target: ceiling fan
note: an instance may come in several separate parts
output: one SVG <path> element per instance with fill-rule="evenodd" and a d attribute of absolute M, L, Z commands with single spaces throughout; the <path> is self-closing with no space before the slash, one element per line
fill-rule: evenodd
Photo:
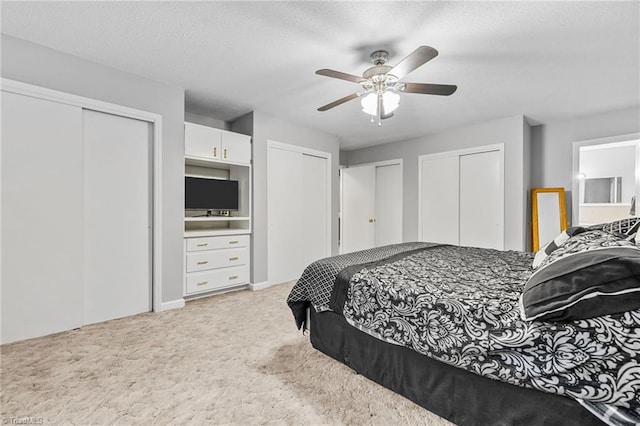
<path fill-rule="evenodd" d="M 420 46 L 396 65 L 392 66 L 386 64 L 389 56 L 388 52 L 384 50 L 378 50 L 369 55 L 373 66 L 367 69 L 361 77 L 329 69 L 319 69 L 316 74 L 357 83 L 361 86 L 361 90 L 318 108 L 318 111 L 325 111 L 362 96 L 361 104 L 364 112 L 371 115 L 371 122 L 377 117 L 378 125 L 381 125 L 381 120 L 393 117 L 393 112 L 399 105 L 400 93 L 409 93 L 426 94 L 447 96 L 452 94 L 457 90 L 457 86 L 450 85 L 401 82 L 404 77 L 438 55 L 438 51 L 430 46 Z"/>

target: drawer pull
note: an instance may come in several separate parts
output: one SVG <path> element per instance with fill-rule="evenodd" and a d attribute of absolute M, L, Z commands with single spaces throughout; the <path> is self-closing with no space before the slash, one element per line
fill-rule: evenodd
<path fill-rule="evenodd" d="M 232 240 L 234 241 L 229 241 L 229 244 L 237 244 L 240 242 L 237 240 Z"/>
<path fill-rule="evenodd" d="M 227 156 L 227 149 L 224 149 L 223 152 L 223 156 L 226 160 Z"/>
<path fill-rule="evenodd" d="M 214 147 L 213 150 L 213 156 L 216 157 L 217 157 L 217 147 Z"/>
<path fill-rule="evenodd" d="M 204 247 L 208 246 L 208 243 L 201 243 L 197 244 L 197 247 Z"/>
<path fill-rule="evenodd" d="M 201 265 L 208 264 L 208 261 L 199 261 L 198 260 L 197 265 Z"/>
<path fill-rule="evenodd" d="M 238 279 L 238 276 L 236 275 L 231 275 L 233 276 L 229 276 L 229 280 L 233 280 Z"/>
<path fill-rule="evenodd" d="M 199 281 L 198 283 L 197 281 L 197 286 L 200 286 L 208 284 L 208 281 Z"/>
<path fill-rule="evenodd" d="M 240 258 L 236 256 L 232 257 L 231 258 L 230 256 L 229 261 L 236 261 Z"/>

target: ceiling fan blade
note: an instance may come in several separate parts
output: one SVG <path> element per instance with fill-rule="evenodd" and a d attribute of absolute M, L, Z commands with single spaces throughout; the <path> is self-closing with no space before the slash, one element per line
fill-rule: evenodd
<path fill-rule="evenodd" d="M 337 71 L 328 69 L 321 69 L 316 71 L 316 74 L 329 77 L 340 79 L 356 83 L 358 83 L 364 79 L 358 76 L 353 75 Z"/>
<path fill-rule="evenodd" d="M 427 84 L 419 83 L 404 83 L 405 87 L 401 92 L 407 93 L 411 93 L 426 94 L 447 96 L 453 94 L 457 89 L 456 85 Z"/>
<path fill-rule="evenodd" d="M 410 73 L 438 55 L 438 51 L 430 46 L 420 46 L 389 71 L 389 74 L 396 76 L 400 80 Z"/>
<path fill-rule="evenodd" d="M 326 111 L 337 106 L 354 99 L 358 97 L 358 93 L 354 93 L 339 99 L 335 101 L 318 108 L 318 111 Z"/>

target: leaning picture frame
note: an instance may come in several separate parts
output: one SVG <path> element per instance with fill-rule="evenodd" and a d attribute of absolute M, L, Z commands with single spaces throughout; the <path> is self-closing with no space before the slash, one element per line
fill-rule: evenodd
<path fill-rule="evenodd" d="M 532 206 L 532 251 L 537 251 L 544 245 L 555 238 L 558 234 L 567 229 L 566 207 L 565 200 L 565 191 L 563 187 L 557 188 L 535 188 L 531 190 Z"/>

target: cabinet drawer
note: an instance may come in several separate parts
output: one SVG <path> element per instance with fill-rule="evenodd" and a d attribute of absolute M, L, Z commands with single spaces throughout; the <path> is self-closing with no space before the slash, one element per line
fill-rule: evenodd
<path fill-rule="evenodd" d="M 248 263 L 249 255 L 249 250 L 245 246 L 245 248 L 218 250 L 214 250 L 196 253 L 188 253 L 186 256 L 186 271 L 191 272 L 207 270 L 211 269 L 244 265 Z"/>
<path fill-rule="evenodd" d="M 189 123 L 185 123 L 185 155 L 212 159 L 221 159 L 221 130 Z"/>
<path fill-rule="evenodd" d="M 248 247 L 249 243 L 249 235 L 238 235 L 236 236 L 219 236 L 213 237 L 191 238 L 187 238 L 186 248 L 187 252 L 190 252 L 206 250 L 211 250 L 227 248 L 231 248 Z"/>
<path fill-rule="evenodd" d="M 241 284 L 247 284 L 249 281 L 249 265 L 244 266 L 220 269 L 217 270 L 187 274 L 186 281 L 186 293 L 190 294 L 213 290 Z"/>

